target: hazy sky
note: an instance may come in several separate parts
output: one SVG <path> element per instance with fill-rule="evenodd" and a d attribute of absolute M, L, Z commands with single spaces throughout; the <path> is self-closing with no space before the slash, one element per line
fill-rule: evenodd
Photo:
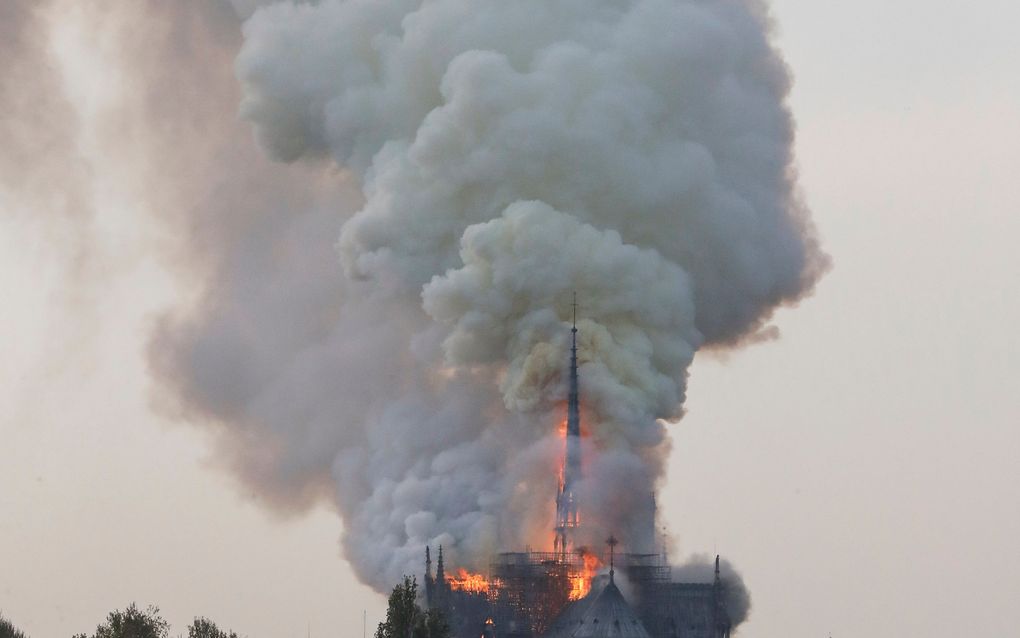
<path fill-rule="evenodd" d="M 777 316 L 781 339 L 724 356 L 701 353 L 692 370 L 687 417 L 675 430 L 668 486 L 658 500 L 684 554 L 719 551 L 743 571 L 755 606 L 740 635 L 763 638 L 1012 635 L 1020 621 L 1020 444 L 1018 251 L 1020 232 L 1020 46 L 1014 32 L 1020 16 L 1016 3 L 808 2 L 774 1 L 781 47 L 796 79 L 791 103 L 799 125 L 797 149 L 803 188 L 834 266 L 811 299 Z M 67 22 L 44 47 L 60 61 L 54 76 L 75 105 L 84 133 L 52 131 L 53 156 L 72 151 L 79 158 L 51 174 L 76 176 L 74 183 L 46 183 L 49 168 L 0 163 L 10 173 L 40 177 L 52 199 L 23 195 L 37 180 L 0 179 L 0 344 L 0 610 L 35 638 L 91 630 L 107 611 L 134 601 L 157 604 L 178 631 L 198 613 L 253 636 L 337 636 L 360 636 L 362 610 L 368 611 L 369 631 L 380 618 L 383 600 L 358 584 L 338 552 L 339 520 L 328 510 L 282 521 L 209 462 L 209 442 L 199 430 L 171 420 L 154 406 L 143 349 L 157 312 L 190 297 L 189 280 L 165 268 L 166 230 L 137 213 L 149 200 L 127 153 L 104 148 L 110 132 L 89 133 L 91 118 L 121 96 L 108 48 L 88 31 L 81 6 L 66 2 Z M 78 198 L 94 212 L 85 221 L 35 210 Z"/>

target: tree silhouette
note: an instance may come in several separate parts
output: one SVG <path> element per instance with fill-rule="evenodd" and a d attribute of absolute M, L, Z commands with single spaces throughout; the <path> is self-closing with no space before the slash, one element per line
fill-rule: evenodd
<path fill-rule="evenodd" d="M 388 600 L 387 616 L 385 621 L 379 623 L 374 638 L 452 638 L 450 628 L 443 613 L 436 609 L 423 610 L 417 605 L 418 589 L 416 578 L 405 576 L 402 583 L 395 586 Z"/>
<path fill-rule="evenodd" d="M 0 613 L 0 638 L 27 638 L 25 634 L 16 627 Z"/>
<path fill-rule="evenodd" d="M 78 634 L 73 638 L 169 638 L 169 624 L 160 616 L 158 607 L 149 606 L 143 611 L 139 610 L 135 604 L 131 603 L 124 612 L 118 610 L 110 612 L 105 623 L 98 626 L 95 633 L 91 637 L 86 634 Z"/>
<path fill-rule="evenodd" d="M 219 629 L 215 623 L 204 617 L 197 617 L 188 627 L 188 638 L 238 638 L 238 635 L 232 631 L 227 632 Z"/>

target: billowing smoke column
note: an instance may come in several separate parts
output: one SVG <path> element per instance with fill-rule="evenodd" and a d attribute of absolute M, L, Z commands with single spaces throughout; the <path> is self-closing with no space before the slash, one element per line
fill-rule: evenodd
<path fill-rule="evenodd" d="M 769 41 L 767 12 L 755 0 L 328 0 L 250 4 L 237 70 L 244 92 L 241 110 L 271 158 L 304 166 L 331 166 L 360 185 L 365 200 L 352 215 L 337 205 L 338 239 L 315 227 L 273 228 L 252 245 L 274 248 L 271 256 L 239 261 L 187 319 L 167 320 L 153 344 L 153 364 L 188 410 L 210 416 L 241 476 L 274 502 L 293 508 L 329 494 L 343 518 L 345 552 L 362 579 L 380 590 L 418 570 L 424 545 L 445 545 L 451 562 L 477 569 L 496 549 L 550 546 L 565 399 L 572 295 L 576 290 L 584 450 L 581 520 L 594 545 L 611 529 L 632 552 L 652 543 L 653 500 L 669 446 L 664 423 L 682 416 L 687 370 L 699 347 L 726 347 L 763 336 L 772 310 L 807 294 L 826 265 L 796 192 L 792 160 L 793 125 L 784 101 L 790 84 L 786 68 Z M 336 243 L 340 263 L 318 288 L 314 263 L 325 242 Z M 255 262 L 269 273 L 264 281 L 244 271 Z"/>

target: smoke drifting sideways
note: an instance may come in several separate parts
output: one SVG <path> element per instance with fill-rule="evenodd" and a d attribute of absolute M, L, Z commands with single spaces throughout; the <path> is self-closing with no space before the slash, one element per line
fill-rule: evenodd
<path fill-rule="evenodd" d="M 653 493 L 662 480 L 669 446 L 665 423 L 682 417 L 688 367 L 699 348 L 730 348 L 765 334 L 772 311 L 807 296 L 827 266 L 796 188 L 788 71 L 770 41 L 765 6 L 751 0 L 520 0 L 349 0 L 314 2 L 235 2 L 245 22 L 235 69 L 243 90 L 240 108 L 267 156 L 290 167 L 269 168 L 243 158 L 244 144 L 230 133 L 204 198 L 189 207 L 193 251 L 207 284 L 196 302 L 165 316 L 150 345 L 152 368 L 174 410 L 216 432 L 219 450 L 243 481 L 280 512 L 298 512 L 320 501 L 333 503 L 344 521 L 344 552 L 363 581 L 384 592 L 402 575 L 419 572 L 423 546 L 442 544 L 456 565 L 482 570 L 493 551 L 549 544 L 564 397 L 572 292 L 578 297 L 585 464 L 581 498 L 587 542 L 598 543 L 612 530 L 634 552 L 653 545 Z M 335 185 L 355 183 L 361 197 Z"/>
<path fill-rule="evenodd" d="M 63 232 L 47 232 L 46 239 L 61 246 L 70 255 L 68 273 L 81 272 L 88 259 L 86 242 L 80 238 L 89 233 L 88 224 L 93 214 L 88 178 L 89 167 L 79 153 L 74 108 L 62 87 L 62 77 L 54 62 L 48 43 L 48 3 L 29 0 L 10 0 L 0 5 L 0 59 L 4 59 L 4 72 L 0 78 L 0 137 L 3 141 L 0 156 L 0 212 L 6 221 L 34 223 L 36 217 L 59 220 L 63 227 Z"/>

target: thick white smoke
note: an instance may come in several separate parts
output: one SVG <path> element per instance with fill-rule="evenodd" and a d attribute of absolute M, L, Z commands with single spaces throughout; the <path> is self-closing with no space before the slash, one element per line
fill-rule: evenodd
<path fill-rule="evenodd" d="M 457 564 L 481 568 L 492 550 L 550 543 L 556 465 L 563 448 L 556 428 L 563 416 L 571 298 L 578 293 L 585 464 L 581 510 L 592 541 L 613 530 L 634 550 L 652 543 L 653 495 L 669 445 L 664 422 L 682 416 L 687 370 L 699 347 L 725 347 L 760 334 L 774 308 L 807 295 L 825 265 L 796 192 L 791 153 L 793 126 L 787 109 L 788 73 L 769 39 L 768 13 L 754 0 L 362 0 L 234 3 L 247 19 L 236 67 L 244 92 L 241 109 L 269 156 L 319 175 L 325 167 L 355 180 L 365 197 L 356 210 L 304 195 L 293 218 L 275 213 L 216 239 L 225 252 L 208 292 L 190 314 L 167 319 L 153 343 L 153 364 L 183 407 L 214 422 L 242 477 L 276 502 L 292 508 L 329 495 L 344 519 L 344 547 L 362 579 L 382 591 L 419 568 L 424 544 L 443 544 Z"/>

